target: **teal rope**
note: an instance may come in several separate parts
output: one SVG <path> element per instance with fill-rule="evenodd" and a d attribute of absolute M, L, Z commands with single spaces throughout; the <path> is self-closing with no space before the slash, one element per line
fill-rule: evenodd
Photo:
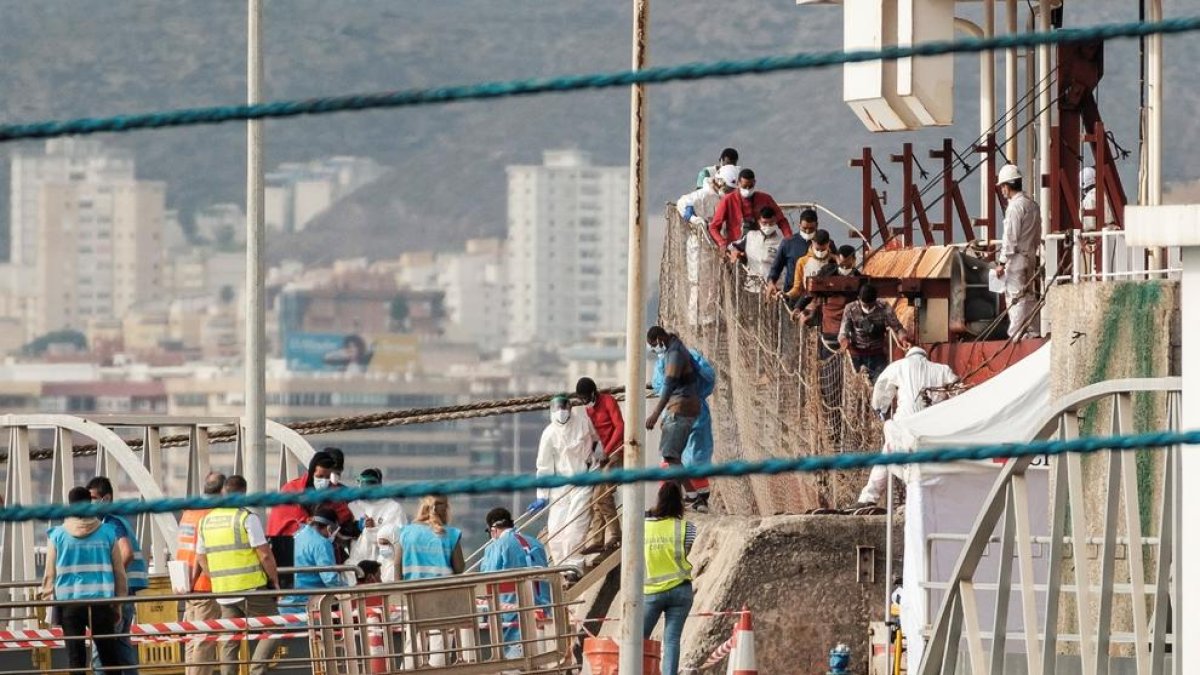
<path fill-rule="evenodd" d="M 569 476 L 509 476 L 377 486 L 365 488 L 341 488 L 290 493 L 272 492 L 216 497 L 198 496 L 69 505 L 17 505 L 0 509 L 0 521 L 55 520 L 70 516 L 134 515 L 144 513 L 166 513 L 188 509 L 230 507 L 267 507 L 288 504 L 314 505 L 326 502 L 418 497 L 430 494 L 461 495 L 522 491 L 527 489 L 638 483 L 668 480 L 839 471 L 872 467 L 938 463 L 1072 453 L 1086 454 L 1106 450 L 1130 450 L 1200 444 L 1200 430 L 1185 432 L 1160 432 L 1102 438 L 1083 438 L 1067 441 L 1052 440 L 1027 443 L 946 448 L 908 453 L 872 453 L 730 462 L 724 464 L 616 470 L 609 472 L 590 472 Z"/>
<path fill-rule="evenodd" d="M 984 51 L 1009 48 L 1200 31 L 1200 16 L 1149 23 L 1137 22 L 1098 25 L 1091 27 L 924 43 L 908 47 L 889 47 L 878 50 L 808 52 L 752 59 L 694 63 L 629 71 L 482 83 L 469 85 L 348 95 L 314 99 L 277 101 L 262 104 L 208 107 L 115 116 L 0 126 L 0 142 L 143 129 L 217 124 L 232 121 L 286 117 L 435 104 L 625 86 L 818 68 L 850 63 Z"/>

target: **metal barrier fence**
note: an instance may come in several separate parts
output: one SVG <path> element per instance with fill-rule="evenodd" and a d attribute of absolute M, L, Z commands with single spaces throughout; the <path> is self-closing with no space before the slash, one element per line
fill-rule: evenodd
<path fill-rule="evenodd" d="M 571 651 L 577 634 L 572 628 L 560 568 L 542 568 L 330 589 L 264 590 L 230 594 L 165 594 L 72 603 L 87 606 L 156 602 L 177 606 L 180 602 L 236 597 L 277 601 L 286 596 L 308 596 L 304 611 L 241 619 L 229 618 L 189 621 L 170 620 L 140 621 L 127 633 L 69 637 L 43 620 L 50 608 L 64 605 L 50 600 L 0 603 L 0 612 L 19 612 L 42 618 L 38 628 L 0 631 L 0 653 L 6 674 L 70 672 L 60 649 L 69 641 L 125 637 L 141 647 L 141 669 L 162 673 L 182 671 L 181 646 L 190 643 L 212 645 L 216 651 L 187 659 L 187 666 L 270 665 L 273 672 L 311 672 L 327 675 L 436 670 L 443 673 L 564 672 L 576 668 Z M 22 667 L 11 654 L 29 654 L 29 668 Z"/>

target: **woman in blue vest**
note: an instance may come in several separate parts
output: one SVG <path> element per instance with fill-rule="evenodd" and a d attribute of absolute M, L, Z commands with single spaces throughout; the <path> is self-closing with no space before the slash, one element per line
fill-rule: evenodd
<path fill-rule="evenodd" d="M 465 562 L 461 546 L 462 531 L 449 525 L 449 503 L 445 496 L 426 496 L 421 501 L 416 518 L 410 523 L 399 528 L 396 557 L 398 565 L 396 579 L 409 580 L 443 577 L 462 573 L 465 569 Z"/>
<path fill-rule="evenodd" d="M 696 535 L 696 527 L 683 519 L 684 513 L 683 491 L 679 483 L 670 480 L 659 487 L 656 506 L 646 514 L 645 529 L 645 580 L 644 585 L 645 603 L 644 638 L 649 639 L 660 617 L 665 615 L 662 661 L 662 675 L 676 675 L 678 668 L 681 636 L 687 616 L 693 604 L 692 567 L 687 559 Z"/>

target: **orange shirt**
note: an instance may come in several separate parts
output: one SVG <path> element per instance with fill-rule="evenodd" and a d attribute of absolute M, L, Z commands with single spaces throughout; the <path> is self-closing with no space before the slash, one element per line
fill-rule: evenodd
<path fill-rule="evenodd" d="M 187 510 L 182 513 L 178 529 L 176 559 L 187 563 L 191 570 L 196 566 L 196 554 L 195 550 L 199 525 L 204 516 L 210 512 L 207 508 L 203 510 Z M 211 592 L 211 580 L 207 574 L 202 574 L 197 580 L 192 590 L 198 592 Z"/>

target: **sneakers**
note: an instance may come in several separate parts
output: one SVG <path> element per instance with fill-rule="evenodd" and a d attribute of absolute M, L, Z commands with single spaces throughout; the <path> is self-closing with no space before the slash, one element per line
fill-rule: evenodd
<path fill-rule="evenodd" d="M 708 494 L 699 494 L 690 504 L 692 509 L 698 513 L 704 514 L 709 513 L 709 506 L 708 502 L 709 498 Z"/>
<path fill-rule="evenodd" d="M 862 509 L 876 508 L 878 506 L 876 503 L 870 502 L 859 501 L 846 508 L 847 511 L 854 511 Z"/>

